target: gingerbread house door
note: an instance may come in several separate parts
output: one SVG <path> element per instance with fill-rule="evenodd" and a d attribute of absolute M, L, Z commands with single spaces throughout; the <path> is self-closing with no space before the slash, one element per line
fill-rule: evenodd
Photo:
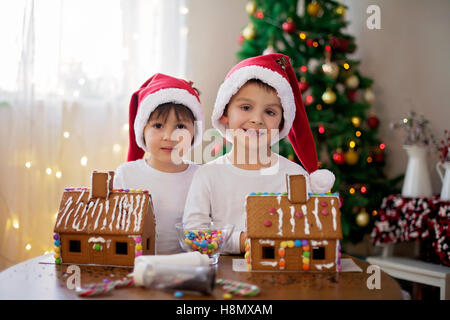
<path fill-rule="evenodd" d="M 106 247 L 104 243 L 99 242 L 95 243 L 92 242 L 88 244 L 89 255 L 90 257 L 90 262 L 91 264 L 95 264 L 104 265 L 106 261 Z"/>
<path fill-rule="evenodd" d="M 286 270 L 294 271 L 298 271 L 301 270 L 301 249 L 297 247 L 289 248 L 289 247 L 285 249 Z"/>

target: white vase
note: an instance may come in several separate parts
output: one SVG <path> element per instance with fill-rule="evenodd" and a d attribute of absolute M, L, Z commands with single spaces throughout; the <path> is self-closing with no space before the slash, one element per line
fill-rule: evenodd
<path fill-rule="evenodd" d="M 450 161 L 443 162 L 445 163 L 438 162 L 436 166 L 436 169 L 441 179 L 442 183 L 442 187 L 440 197 L 440 199 L 446 201 L 450 201 Z"/>
<path fill-rule="evenodd" d="M 402 146 L 406 151 L 408 155 L 408 161 L 402 192 L 402 197 L 428 197 L 432 196 L 432 190 L 431 185 L 430 176 L 427 164 L 427 147 L 421 146 L 407 145 Z"/>

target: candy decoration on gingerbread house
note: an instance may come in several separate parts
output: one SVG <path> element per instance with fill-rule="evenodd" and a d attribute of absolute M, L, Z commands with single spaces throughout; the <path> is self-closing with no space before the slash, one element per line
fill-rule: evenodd
<path fill-rule="evenodd" d="M 92 188 L 65 188 L 57 215 L 54 231 L 55 259 L 56 264 L 67 263 L 124 266 L 133 266 L 135 257 L 143 254 L 147 255 L 155 253 L 155 221 L 153 212 L 151 196 L 147 190 L 121 189 L 113 189 L 114 172 L 112 171 L 106 173 L 93 171 L 91 178 Z"/>
<path fill-rule="evenodd" d="M 248 268 L 252 270 L 295 271 L 341 271 L 341 247 L 340 242 L 342 238 L 341 221 L 341 214 L 339 208 L 339 193 L 312 194 L 307 192 L 306 179 L 304 175 L 286 175 L 287 193 L 252 193 L 247 196 L 246 201 L 247 227 L 247 239 L 245 253 Z"/>

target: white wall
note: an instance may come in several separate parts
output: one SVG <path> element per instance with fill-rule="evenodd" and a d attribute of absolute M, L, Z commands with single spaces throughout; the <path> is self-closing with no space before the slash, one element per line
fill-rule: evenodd
<path fill-rule="evenodd" d="M 381 120 L 380 138 L 387 143 L 388 161 L 386 168 L 389 177 L 405 172 L 407 158 L 402 148 L 402 135 L 389 129 L 389 122 L 403 118 L 410 109 L 422 112 L 431 121 L 433 130 L 439 139 L 442 135 L 445 128 L 450 129 L 450 63 L 449 59 L 450 45 L 450 1 L 446 0 L 423 1 L 417 0 L 361 0 L 355 1 L 345 0 L 348 7 L 347 18 L 351 23 L 347 32 L 355 36 L 358 49 L 352 57 L 362 60 L 359 69 L 362 74 L 375 80 L 372 88 L 376 96 L 374 111 Z M 248 16 L 245 10 L 246 0 L 189 0 L 188 66 L 187 76 L 196 83 L 202 92 L 201 98 L 204 105 L 207 120 L 206 128 L 210 127 L 210 116 L 217 91 L 227 72 L 237 61 L 235 53 L 239 50 L 237 39 L 241 30 L 248 22 Z M 373 3 L 381 8 L 381 30 L 370 30 L 366 27 L 367 7 Z M 441 186 L 439 178 L 434 168 L 437 158 L 435 154 L 430 154 L 429 163 L 434 193 L 439 192 Z"/>
<path fill-rule="evenodd" d="M 355 36 L 358 49 L 353 56 L 361 60 L 360 71 L 365 75 L 375 80 L 373 87 L 376 98 L 374 109 L 381 121 L 380 136 L 388 145 L 387 175 L 392 176 L 405 172 L 407 157 L 402 148 L 402 137 L 400 132 L 389 130 L 390 121 L 402 119 L 411 108 L 422 114 L 431 121 L 431 127 L 438 140 L 442 138 L 444 129 L 450 129 L 450 24 L 450 1 L 444 0 L 423 1 L 419 0 L 366 0 L 350 1 L 344 1 L 349 7 L 347 17 L 351 24 L 348 29 L 349 33 Z M 366 26 L 366 8 L 373 3 L 381 8 L 381 30 L 369 30 Z M 440 193 L 441 182 L 434 168 L 438 159 L 434 148 L 430 148 L 430 155 L 428 159 L 434 193 Z"/>
<path fill-rule="evenodd" d="M 189 13 L 187 23 L 189 28 L 188 39 L 187 78 L 193 81 L 196 86 L 201 90 L 201 100 L 205 109 L 206 129 L 211 127 L 210 118 L 218 89 L 229 69 L 238 62 L 236 54 L 240 47 L 237 41 L 239 35 L 242 29 L 248 22 L 248 15 L 245 9 L 247 0 L 188 0 Z"/>

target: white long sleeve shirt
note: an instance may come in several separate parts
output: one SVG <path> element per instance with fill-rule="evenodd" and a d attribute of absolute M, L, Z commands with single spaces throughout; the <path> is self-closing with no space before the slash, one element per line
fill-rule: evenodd
<path fill-rule="evenodd" d="M 304 174 L 307 178 L 307 189 L 310 190 L 309 174 L 301 166 L 277 154 L 277 161 L 275 165 L 261 170 L 247 170 L 241 169 L 231 164 L 226 155 L 218 158 L 200 167 L 195 174 L 187 197 L 183 221 L 189 228 L 213 221 L 220 224 L 234 224 L 235 228 L 225 249 L 226 253 L 240 253 L 240 232 L 246 232 L 246 213 L 245 206 L 246 196 L 252 192 L 287 192 L 286 181 L 286 174 Z"/>
<path fill-rule="evenodd" d="M 181 252 L 182 250 L 179 244 L 174 224 L 182 221 L 183 212 L 186 198 L 193 177 L 199 166 L 193 163 L 189 163 L 189 167 L 185 171 L 176 173 L 168 173 L 157 170 L 149 166 L 143 158 L 139 160 L 124 163 L 119 166 L 115 172 L 114 184 L 114 188 L 131 188 L 136 189 L 149 190 L 152 200 L 156 222 L 156 252 Z"/>

